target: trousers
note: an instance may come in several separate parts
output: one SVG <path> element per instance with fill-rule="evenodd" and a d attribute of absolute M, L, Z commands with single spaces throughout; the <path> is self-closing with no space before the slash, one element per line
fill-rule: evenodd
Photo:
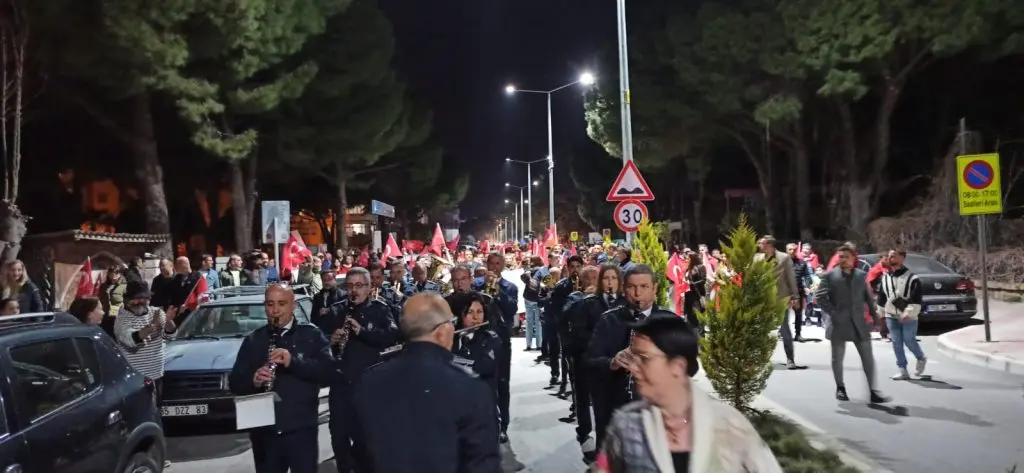
<path fill-rule="evenodd" d="M 546 316 L 543 321 L 543 339 L 544 343 L 547 348 L 547 354 L 551 369 L 551 379 L 557 379 L 560 374 L 561 360 L 560 362 L 561 351 L 556 322 L 551 316 Z"/>
<path fill-rule="evenodd" d="M 588 369 L 585 365 L 583 354 L 574 354 L 571 358 L 570 364 L 572 371 L 572 383 L 573 401 L 577 418 L 577 426 L 576 431 L 578 437 L 584 437 L 590 434 L 593 429 L 593 425 L 591 415 L 591 391 L 587 373 Z"/>
<path fill-rule="evenodd" d="M 499 330 L 499 337 L 502 343 L 498 366 L 497 404 L 500 420 L 500 432 L 506 432 L 510 423 L 510 382 L 511 360 L 511 335 L 510 331 L 504 330 Z"/>
<path fill-rule="evenodd" d="M 890 317 L 885 317 L 883 322 L 888 326 L 891 340 L 898 368 L 903 369 L 907 368 L 908 362 L 904 348 L 909 349 L 918 361 L 927 359 L 916 338 L 919 324 L 918 320 L 914 320 L 903 323 L 898 319 Z"/>
<path fill-rule="evenodd" d="M 332 385 L 330 390 L 329 405 L 330 412 L 329 429 L 331 436 L 331 442 L 338 473 L 363 473 L 367 470 L 362 466 L 366 463 L 360 461 L 359 446 L 353 444 L 353 435 L 352 426 L 349 420 L 355 417 L 354 409 L 351 398 L 352 392 L 352 386 L 338 382 Z"/>
<path fill-rule="evenodd" d="M 875 364 L 870 340 L 851 341 L 851 342 L 831 340 L 831 365 L 835 382 L 838 387 L 845 387 L 844 381 L 843 364 L 845 356 L 847 343 L 853 343 L 856 348 L 862 363 L 863 370 L 867 378 L 868 385 L 870 390 L 876 390 Z"/>
<path fill-rule="evenodd" d="M 541 324 L 542 315 L 540 307 L 537 302 L 525 301 L 526 317 L 524 334 L 527 348 L 531 348 L 535 346 L 538 348 L 543 348 L 543 330 Z"/>
<path fill-rule="evenodd" d="M 790 313 L 794 309 L 787 309 L 785 312 L 784 319 L 780 327 L 779 332 L 782 338 L 784 350 L 788 361 L 795 361 L 794 345 L 793 344 L 794 340 L 792 332 L 789 325 L 790 317 Z"/>
<path fill-rule="evenodd" d="M 318 429 L 316 426 L 280 433 L 270 428 L 259 429 L 249 432 L 256 473 L 316 473 L 319 465 Z"/>

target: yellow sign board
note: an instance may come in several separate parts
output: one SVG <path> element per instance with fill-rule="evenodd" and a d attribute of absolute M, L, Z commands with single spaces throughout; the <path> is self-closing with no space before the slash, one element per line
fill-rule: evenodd
<path fill-rule="evenodd" d="M 1001 214 L 1003 210 L 1003 198 L 1001 187 L 999 154 L 995 153 L 990 154 L 962 155 L 957 157 L 957 174 L 959 213 L 963 216 L 994 214 Z"/>
<path fill-rule="evenodd" d="M 579 236 L 578 232 L 574 231 L 570 233 L 570 241 L 574 242 L 578 241 L 579 237 Z"/>
<path fill-rule="evenodd" d="M 606 243 L 610 243 L 611 241 L 611 230 L 609 229 L 602 229 L 602 235 Z"/>

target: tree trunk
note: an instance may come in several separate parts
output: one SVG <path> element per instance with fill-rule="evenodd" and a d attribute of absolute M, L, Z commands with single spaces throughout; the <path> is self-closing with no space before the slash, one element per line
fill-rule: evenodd
<path fill-rule="evenodd" d="M 806 146 L 801 143 L 797 147 L 792 156 L 794 163 L 794 180 L 796 216 L 801 241 L 811 241 L 813 236 L 809 215 L 809 211 L 811 206 L 810 191 L 810 158 Z"/>
<path fill-rule="evenodd" d="M 874 186 L 870 184 L 865 185 L 851 182 L 846 186 L 850 212 L 850 227 L 849 236 L 852 241 L 866 241 L 868 236 L 868 225 L 873 217 L 871 196 L 876 194 Z"/>
<path fill-rule="evenodd" d="M 146 232 L 153 234 L 168 235 L 168 242 L 157 249 L 157 253 L 164 257 L 173 255 L 170 234 L 169 216 L 166 196 L 163 185 L 163 170 L 160 164 L 149 93 L 140 93 L 129 98 L 132 118 L 131 130 L 132 138 L 129 142 L 135 166 L 135 174 L 140 183 L 146 214 Z"/>
<path fill-rule="evenodd" d="M 2 201 L 0 204 L 0 245 L 2 245 L 2 249 L 0 249 L 0 263 L 5 263 L 17 259 L 21 246 L 21 242 L 27 231 L 27 220 L 14 203 L 7 201 Z"/>
<path fill-rule="evenodd" d="M 705 241 L 704 238 L 702 222 L 702 209 L 705 196 L 705 179 L 702 179 L 695 183 L 697 187 L 696 193 L 696 197 L 692 203 L 693 207 L 694 231 L 696 237 L 695 241 L 700 242 Z"/>
<path fill-rule="evenodd" d="M 336 183 L 338 187 L 338 206 L 336 210 L 335 227 L 335 241 L 338 248 L 342 250 L 347 250 L 348 246 L 347 235 L 346 231 L 348 202 L 347 197 L 347 178 L 340 164 L 336 169 Z"/>
<path fill-rule="evenodd" d="M 245 183 L 246 177 L 242 166 L 242 162 L 235 160 L 230 163 L 231 181 L 232 208 L 234 219 L 234 223 L 235 251 L 240 252 L 245 251 L 253 248 L 253 242 L 251 236 L 253 223 L 250 219 L 247 210 L 247 201 L 245 193 Z M 261 232 L 268 230 L 260 228 Z"/>
<path fill-rule="evenodd" d="M 213 181 L 207 185 L 204 193 L 209 220 L 205 235 L 205 241 L 206 251 L 212 255 L 216 255 L 219 244 L 220 231 L 220 223 L 221 225 L 219 210 L 220 204 L 221 186 L 219 181 Z"/>
<path fill-rule="evenodd" d="M 258 148 L 256 148 L 245 161 L 244 169 L 246 173 L 244 182 L 245 202 L 246 215 L 249 223 L 249 238 L 251 242 L 254 236 L 255 216 L 255 205 L 258 195 L 257 188 L 257 168 Z M 290 214 L 289 221 L 283 223 L 290 231 Z M 281 245 L 286 242 L 280 242 Z"/>

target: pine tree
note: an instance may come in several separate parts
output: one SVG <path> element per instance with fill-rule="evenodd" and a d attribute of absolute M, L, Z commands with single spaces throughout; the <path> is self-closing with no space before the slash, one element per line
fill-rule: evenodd
<path fill-rule="evenodd" d="M 753 260 L 757 252 L 757 234 L 748 223 L 745 216 L 741 216 L 738 224 L 729 235 L 729 244 L 720 243 L 731 269 L 737 276 L 718 281 L 717 301 L 710 301 L 706 309 L 698 314 L 699 319 L 707 328 L 707 333 L 700 341 L 700 360 L 709 380 L 720 398 L 741 410 L 748 410 L 750 404 L 764 389 L 772 371 L 771 358 L 778 340 L 771 333 L 780 326 L 787 306 L 786 301 L 778 297 L 775 270 L 771 262 Z"/>
<path fill-rule="evenodd" d="M 633 261 L 644 264 L 650 267 L 653 271 L 658 290 L 656 305 L 661 308 L 669 308 L 668 283 L 665 273 L 669 261 L 661 241 L 658 238 L 658 224 L 644 220 L 638 228 L 633 244 Z"/>

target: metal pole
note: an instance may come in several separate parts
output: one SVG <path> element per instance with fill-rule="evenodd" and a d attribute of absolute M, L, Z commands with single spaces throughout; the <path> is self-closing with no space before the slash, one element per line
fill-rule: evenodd
<path fill-rule="evenodd" d="M 625 0 L 617 0 L 618 32 L 620 76 L 620 100 L 622 135 L 622 151 L 623 165 L 633 160 L 633 150 L 631 126 L 630 101 L 631 100 L 629 84 L 628 55 L 626 24 L 626 15 Z M 626 233 L 627 244 L 633 241 L 633 233 Z"/>
<path fill-rule="evenodd" d="M 985 342 L 992 342 L 989 308 L 989 301 L 987 283 L 987 234 L 986 215 L 978 215 L 977 220 L 978 226 L 979 256 L 981 272 L 982 312 L 984 324 Z M 968 154 L 966 139 L 967 135 L 966 119 L 961 117 L 960 124 L 960 154 L 964 155 Z"/>
<path fill-rule="evenodd" d="M 553 147 L 552 122 L 552 108 L 551 99 L 552 95 L 549 91 L 547 94 L 547 111 L 548 133 L 548 147 L 549 151 L 548 160 L 549 201 L 549 227 L 554 226 L 555 222 L 554 170 Z"/>
<path fill-rule="evenodd" d="M 533 232 L 532 211 L 532 205 L 533 201 L 532 194 L 532 174 L 531 170 L 532 166 L 532 162 L 527 164 L 527 207 L 527 233 Z"/>
<path fill-rule="evenodd" d="M 519 220 L 519 241 L 524 240 L 526 232 L 524 228 L 525 219 L 524 215 L 525 207 L 523 188 L 520 188 Z"/>

